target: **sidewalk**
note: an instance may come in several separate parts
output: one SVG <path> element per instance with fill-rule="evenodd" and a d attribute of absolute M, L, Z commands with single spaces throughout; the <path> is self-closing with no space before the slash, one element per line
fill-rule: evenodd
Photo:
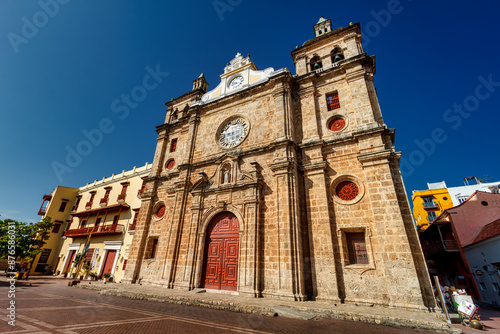
<path fill-rule="evenodd" d="M 252 298 L 223 293 L 206 291 L 202 289 L 197 289 L 190 291 L 163 288 L 158 286 L 114 283 L 105 283 L 101 281 L 83 281 L 75 287 L 97 291 L 101 294 L 124 297 L 134 299 L 141 299 L 217 309 L 228 310 L 237 312 L 276 316 L 292 317 L 305 319 L 320 318 L 324 317 L 342 320 L 360 321 L 366 323 L 397 327 L 435 331 L 450 333 L 461 333 L 461 328 L 449 326 L 441 315 L 424 311 L 416 311 L 374 306 L 360 306 L 317 301 L 294 302 L 265 298 Z"/>

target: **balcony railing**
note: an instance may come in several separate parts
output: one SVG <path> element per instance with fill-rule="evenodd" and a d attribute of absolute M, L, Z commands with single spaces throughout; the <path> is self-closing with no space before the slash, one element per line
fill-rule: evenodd
<path fill-rule="evenodd" d="M 444 249 L 447 251 L 458 251 L 458 246 L 455 240 L 445 240 L 443 241 L 444 245 Z"/>
<path fill-rule="evenodd" d="M 124 226 L 120 224 L 114 224 L 112 225 L 103 225 L 92 227 L 85 227 L 76 229 L 72 229 L 68 230 L 64 233 L 64 236 L 74 238 L 88 236 L 91 232 L 93 236 L 110 235 L 117 234 L 122 234 L 124 230 Z"/>
<path fill-rule="evenodd" d="M 433 200 L 432 202 L 423 202 L 424 209 L 432 209 L 437 208 L 437 202 L 436 204 Z"/>
<path fill-rule="evenodd" d="M 122 194 L 119 194 L 117 200 L 117 202 L 123 202 L 125 200 L 126 194 L 126 193 Z"/>
<path fill-rule="evenodd" d="M 86 203 L 85 208 L 87 210 L 91 208 L 93 203 L 94 202 L 90 201 Z"/>
<path fill-rule="evenodd" d="M 427 220 L 430 225 L 437 217 L 438 216 L 427 216 Z"/>
<path fill-rule="evenodd" d="M 43 201 L 38 213 L 38 215 L 45 215 L 46 211 L 51 199 L 52 199 L 52 195 L 44 195 L 43 197 Z"/>
<path fill-rule="evenodd" d="M 106 206 L 108 201 L 109 197 L 102 197 L 104 198 L 100 199 L 100 201 L 99 205 L 102 206 Z"/>
<path fill-rule="evenodd" d="M 456 241 L 454 240 L 443 240 L 442 242 L 438 241 L 435 242 L 431 244 L 430 243 L 423 245 L 423 249 L 425 257 L 431 256 L 438 253 L 446 251 L 448 252 L 451 251 L 458 251 L 458 247 Z"/>

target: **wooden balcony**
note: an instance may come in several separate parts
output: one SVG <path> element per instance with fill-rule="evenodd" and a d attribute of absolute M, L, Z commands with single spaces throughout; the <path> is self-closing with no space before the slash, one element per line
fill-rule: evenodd
<path fill-rule="evenodd" d="M 124 230 L 124 226 L 120 224 L 115 224 L 111 225 L 102 225 L 95 227 L 85 227 L 76 229 L 72 229 L 68 230 L 64 233 L 64 236 L 73 238 L 82 237 L 87 237 L 92 231 L 92 236 L 114 235 L 118 234 L 122 234 Z"/>
<path fill-rule="evenodd" d="M 41 206 L 38 212 L 38 215 L 45 215 L 45 214 L 47 210 L 47 206 L 49 205 L 51 198 L 52 200 L 52 195 L 44 195 L 43 197 L 43 201 Z"/>
<path fill-rule="evenodd" d="M 431 243 L 427 243 L 423 245 L 423 250 L 425 257 L 429 257 L 438 253 L 445 252 L 449 252 L 458 251 L 458 246 L 455 240 L 444 240 L 441 242 L 442 241 L 438 241 Z"/>
<path fill-rule="evenodd" d="M 435 209 L 439 206 L 436 205 L 438 204 L 433 201 L 429 202 L 425 202 L 423 203 L 424 209 Z"/>
<path fill-rule="evenodd" d="M 126 193 L 124 194 L 119 194 L 117 200 L 118 204 L 119 203 L 124 201 L 126 197 Z"/>
<path fill-rule="evenodd" d="M 100 201 L 99 205 L 102 207 L 107 205 L 109 198 L 110 197 L 102 197 L 104 198 L 100 199 Z"/>

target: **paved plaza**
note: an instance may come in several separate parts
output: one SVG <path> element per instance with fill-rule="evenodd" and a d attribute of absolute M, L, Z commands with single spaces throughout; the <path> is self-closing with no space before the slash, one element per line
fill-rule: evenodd
<path fill-rule="evenodd" d="M 434 315 L 427 313 L 384 308 L 385 316 L 378 307 L 364 307 L 352 305 L 332 305 L 328 311 L 327 303 L 315 302 L 294 303 L 261 298 L 256 299 L 224 294 L 188 292 L 149 286 L 96 282 L 85 281 L 77 288 L 68 286 L 69 280 L 50 277 L 34 277 L 27 281 L 15 281 L 15 298 L 9 298 L 9 285 L 3 275 L 0 281 L 0 313 L 3 319 L 0 323 L 0 333 L 60 333 L 65 334 L 82 333 L 332 333 L 378 333 L 382 334 L 411 333 L 437 333 L 433 330 L 415 329 L 425 327 L 424 322 L 428 320 L 428 326 L 436 326 L 444 325 L 441 330 L 451 333 L 459 333 L 461 329 L 467 334 L 480 332 L 473 329 L 456 325 L 450 328 Z M 500 333 L 500 311 L 482 308 L 480 313 L 486 328 L 485 333 Z M 9 301 L 15 300 L 15 326 L 8 325 Z M 406 328 L 377 325 L 372 323 L 390 324 L 391 321 L 395 323 L 400 322 Z M 309 320 L 299 319 L 312 315 Z"/>

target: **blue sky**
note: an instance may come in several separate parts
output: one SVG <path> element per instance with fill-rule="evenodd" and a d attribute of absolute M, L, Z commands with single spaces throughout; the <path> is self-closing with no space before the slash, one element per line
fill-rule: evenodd
<path fill-rule="evenodd" d="M 494 0 L 470 2 L 458 1 L 446 3 L 423 1 L 325 1 L 321 2 L 239 0 L 148 2 L 135 0 L 109 1 L 46 0 L 32 1 L 3 0 L 0 8 L 0 217 L 28 221 L 38 221 L 37 212 L 44 194 L 48 194 L 58 185 L 76 187 L 152 161 L 156 142 L 155 126 L 162 124 L 165 116 L 165 102 L 190 90 L 194 79 L 204 72 L 211 89 L 217 85 L 224 66 L 238 52 L 249 54 L 259 69 L 286 67 L 295 74 L 290 51 L 314 36 L 312 27 L 321 15 L 332 19 L 333 28 L 346 26 L 351 22 L 361 22 L 366 53 L 376 55 L 377 71 L 375 82 L 385 123 L 396 130 L 396 150 L 403 153 L 403 174 L 407 190 L 425 189 L 427 182 L 446 181 L 449 186 L 461 186 L 463 177 L 489 175 L 493 181 L 499 180 L 497 139 L 499 130 L 500 70 L 498 63 L 500 27 L 498 23 L 500 4 Z M 66 161 L 69 151 L 79 149 L 87 155 L 80 158 Z M 81 145 L 92 134 L 94 142 L 89 148 Z M 134 93 L 138 101 L 125 102 Z M 98 128 L 102 136 L 95 135 Z"/>

